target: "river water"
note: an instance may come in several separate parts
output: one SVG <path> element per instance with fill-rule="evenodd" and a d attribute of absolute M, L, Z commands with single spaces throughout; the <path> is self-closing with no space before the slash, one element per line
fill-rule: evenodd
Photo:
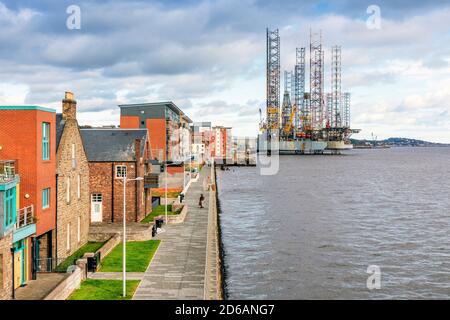
<path fill-rule="evenodd" d="M 263 177 L 255 167 L 237 167 L 227 171 L 217 170 L 218 189 L 221 208 L 220 216 L 226 275 L 226 291 L 229 299 L 399 299 L 450 298 L 450 148 L 393 148 L 389 149 L 355 150 L 339 156 L 281 156 L 279 174 Z M 368 266 L 377 266 L 380 271 L 381 288 L 369 290 L 366 283 L 370 275 L 367 271 Z"/>

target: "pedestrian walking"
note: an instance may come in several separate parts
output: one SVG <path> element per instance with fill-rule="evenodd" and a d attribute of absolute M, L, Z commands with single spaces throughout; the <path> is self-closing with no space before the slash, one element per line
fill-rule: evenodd
<path fill-rule="evenodd" d="M 199 200 L 199 207 L 202 208 L 203 208 L 203 202 L 205 198 L 204 198 L 203 194 L 201 194 Z"/>

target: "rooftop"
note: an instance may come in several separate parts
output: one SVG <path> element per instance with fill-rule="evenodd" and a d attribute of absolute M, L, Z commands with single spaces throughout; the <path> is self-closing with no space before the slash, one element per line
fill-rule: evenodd
<path fill-rule="evenodd" d="M 32 105 L 18 106 L 4 105 L 0 105 L 0 110 L 35 110 L 54 113 L 57 111 L 54 109 L 40 106 Z"/>
<path fill-rule="evenodd" d="M 135 139 L 141 139 L 141 155 L 144 152 L 145 142 L 147 138 L 147 129 L 80 129 L 81 134 L 88 161 L 99 162 L 120 162 L 135 161 Z"/>
<path fill-rule="evenodd" d="M 168 107 L 173 111 L 183 117 L 187 122 L 192 123 L 192 120 L 176 105 L 171 101 L 164 101 L 162 102 L 145 103 L 131 104 L 122 104 L 117 106 L 120 108 L 150 108 L 161 107 L 163 106 Z"/>

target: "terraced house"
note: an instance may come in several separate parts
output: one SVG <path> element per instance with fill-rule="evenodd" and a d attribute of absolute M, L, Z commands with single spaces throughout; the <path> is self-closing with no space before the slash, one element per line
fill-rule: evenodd
<path fill-rule="evenodd" d="M 25 284 L 31 279 L 35 277 L 37 271 L 51 269 L 51 263 L 54 251 L 54 234 L 56 207 L 55 172 L 56 168 L 55 149 L 55 114 L 54 110 L 37 106 L 0 106 L 0 159 L 4 159 L 0 168 L 0 175 L 1 223 L 0 237 L 1 241 L 0 263 L 1 295 L 7 297 L 10 290 L 13 296 L 13 289 Z M 8 253 L 8 242 L 11 248 Z"/>
<path fill-rule="evenodd" d="M 91 201 L 91 222 L 121 222 L 123 217 L 123 178 L 134 179 L 138 177 L 146 177 L 150 175 L 147 163 L 149 151 L 147 133 L 147 129 L 80 129 L 89 164 L 89 169 Z M 155 185 L 149 185 L 147 180 L 138 181 L 129 181 L 126 185 L 126 221 L 140 221 L 152 210 L 151 201 L 151 188 Z"/>
<path fill-rule="evenodd" d="M 57 163 L 57 208 L 56 231 L 56 256 L 57 264 L 60 263 L 87 242 L 89 230 L 90 218 L 89 166 L 84 149 L 76 115 L 77 113 L 77 103 L 72 92 L 66 92 L 65 97 L 62 102 L 62 114 L 56 114 L 56 137 L 57 151 L 56 155 Z"/>

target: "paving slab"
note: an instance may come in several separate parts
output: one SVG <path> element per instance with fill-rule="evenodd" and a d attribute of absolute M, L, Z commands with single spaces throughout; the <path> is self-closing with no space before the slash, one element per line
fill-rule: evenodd
<path fill-rule="evenodd" d="M 184 203 L 187 203 L 189 209 L 184 223 L 164 225 L 165 232 L 159 234 L 154 238 L 162 241 L 151 263 L 145 273 L 133 299 L 141 300 L 164 299 L 204 299 L 204 283 L 207 237 L 208 212 L 209 202 L 208 191 L 204 190 L 204 181 L 207 181 L 210 173 L 210 167 L 205 167 L 200 173 L 199 181 L 192 183 L 184 199 Z M 205 197 L 204 208 L 199 208 L 198 202 L 201 192 Z"/>

